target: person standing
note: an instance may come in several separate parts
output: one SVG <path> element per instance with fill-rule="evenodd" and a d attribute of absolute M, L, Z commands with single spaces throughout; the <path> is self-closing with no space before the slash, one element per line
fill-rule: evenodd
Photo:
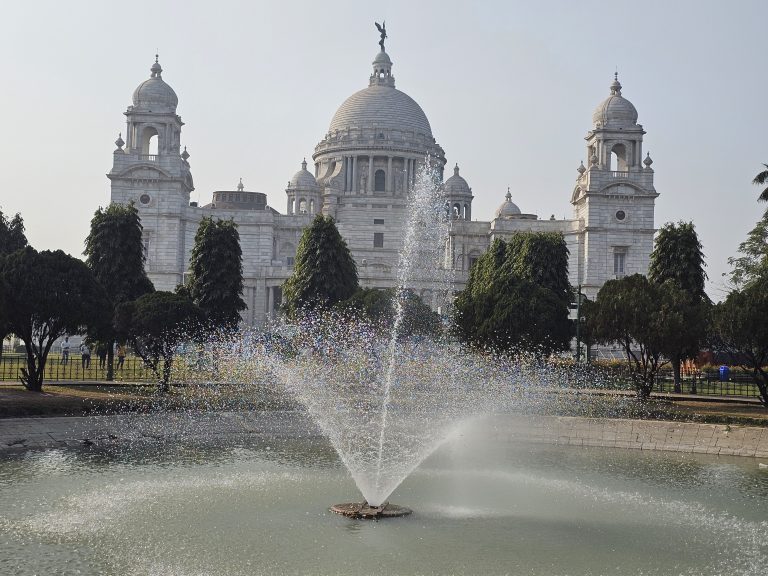
<path fill-rule="evenodd" d="M 125 352 L 125 348 L 123 344 L 117 343 L 117 356 L 118 360 L 117 369 L 122 371 L 123 370 L 126 353 Z"/>
<path fill-rule="evenodd" d="M 60 364 L 66 365 L 68 364 L 70 348 L 69 337 L 65 336 L 64 340 L 61 344 L 61 355 Z"/>
<path fill-rule="evenodd" d="M 108 346 L 104 344 L 99 344 L 97 348 L 97 352 L 99 363 L 99 369 L 105 369 L 108 352 Z"/>
<path fill-rule="evenodd" d="M 84 341 L 80 346 L 82 369 L 84 370 L 90 367 L 91 356 L 91 352 L 89 347 Z"/>

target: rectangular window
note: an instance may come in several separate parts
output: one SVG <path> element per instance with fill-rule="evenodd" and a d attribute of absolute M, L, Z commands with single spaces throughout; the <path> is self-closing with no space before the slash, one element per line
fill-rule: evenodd
<path fill-rule="evenodd" d="M 382 233 L 374 233 L 374 243 L 373 241 L 374 248 L 383 248 L 384 244 L 384 234 Z"/>
<path fill-rule="evenodd" d="M 145 231 L 142 240 L 142 251 L 145 261 L 149 261 L 150 238 L 149 233 Z"/>
<path fill-rule="evenodd" d="M 374 219 L 374 225 L 383 225 L 384 223 L 384 219 Z"/>
<path fill-rule="evenodd" d="M 625 273 L 626 248 L 614 248 L 614 275 L 618 278 L 624 277 Z"/>
<path fill-rule="evenodd" d="M 294 257 L 287 257 L 286 259 L 286 263 L 289 267 L 294 265 Z"/>

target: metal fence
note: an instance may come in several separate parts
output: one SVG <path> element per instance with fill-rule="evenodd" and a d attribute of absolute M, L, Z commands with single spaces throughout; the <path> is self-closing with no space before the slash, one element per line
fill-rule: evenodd
<path fill-rule="evenodd" d="M 695 376 L 686 376 L 682 378 L 681 383 L 682 392 L 700 395 L 710 395 L 744 397 L 753 397 L 758 398 L 760 394 L 757 386 L 749 374 L 731 372 L 726 380 L 720 380 L 719 372 L 705 372 Z M 672 372 L 666 370 L 659 373 L 656 386 L 656 392 L 674 392 L 674 384 Z"/>
<path fill-rule="evenodd" d="M 101 364 L 98 357 L 93 356 L 89 364 L 84 364 L 80 355 L 70 355 L 66 361 L 59 355 L 50 355 L 47 360 L 44 372 L 44 380 L 49 382 L 58 381 L 101 381 L 106 380 L 107 372 L 106 362 Z M 114 379 L 118 381 L 135 382 L 143 382 L 154 381 L 156 378 L 152 370 L 148 368 L 140 358 L 131 356 L 126 357 L 121 367 L 118 359 L 114 358 Z M 22 369 L 26 369 L 26 357 L 18 354 L 4 354 L 0 360 L 0 382 L 7 384 L 19 383 L 21 379 Z"/>

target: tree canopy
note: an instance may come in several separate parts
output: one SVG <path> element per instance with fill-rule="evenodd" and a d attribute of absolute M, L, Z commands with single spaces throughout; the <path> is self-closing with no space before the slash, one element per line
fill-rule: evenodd
<path fill-rule="evenodd" d="M 27 239 L 25 235 L 25 229 L 23 220 L 20 214 L 16 214 L 9 220 L 0 209 L 0 256 L 12 253 L 27 246 Z"/>
<path fill-rule="evenodd" d="M 397 335 L 404 336 L 422 335 L 436 337 L 440 334 L 442 325 L 439 315 L 423 302 L 421 298 L 411 290 L 385 289 L 364 288 L 357 291 L 351 298 L 340 303 L 339 307 L 356 313 L 379 326 L 383 331 L 388 331 L 393 328 L 397 311 L 397 303 L 398 297 L 402 304 L 401 319 Z"/>
<path fill-rule="evenodd" d="M 549 266 L 565 267 L 565 283 L 567 287 L 567 248 L 551 235 L 537 239 L 524 234 L 507 243 L 497 238 L 488 250 L 472 267 L 467 287 L 456 297 L 454 321 L 457 334 L 461 340 L 482 348 L 489 348 L 499 352 L 525 350 L 544 356 L 567 349 L 570 343 L 571 327 L 568 318 L 568 300 L 562 284 L 562 270 L 541 271 Z"/>
<path fill-rule="evenodd" d="M 85 263 L 60 251 L 48 251 L 38 252 L 29 246 L 0 260 L 0 274 L 5 285 L 6 313 L 6 326 L 24 342 L 27 358 L 27 367 L 23 373 L 22 382 L 28 390 L 38 391 L 42 390 L 44 370 L 49 351 L 55 340 L 66 334 L 82 333 L 102 316 L 108 306 L 106 294 Z"/>
<path fill-rule="evenodd" d="M 93 327 L 89 335 L 103 344 L 108 350 L 107 380 L 113 380 L 113 346 L 116 339 L 113 323 L 115 307 L 123 302 L 132 301 L 144 294 L 151 292 L 155 289 L 147 276 L 144 267 L 145 258 L 142 241 L 142 227 L 137 209 L 132 203 L 127 205 L 112 203 L 105 209 L 100 207 L 92 217 L 90 232 L 85 241 L 85 250 L 86 262 L 96 278 L 106 291 L 109 302 L 109 308 L 104 314 L 101 322 Z"/>
<path fill-rule="evenodd" d="M 243 282 L 242 254 L 237 224 L 232 220 L 215 220 L 211 217 L 203 217 L 198 228 L 190 260 L 190 268 L 191 274 L 188 288 L 193 301 L 204 311 L 211 327 L 235 330 L 241 320 L 240 314 L 247 306 L 242 298 Z"/>
<path fill-rule="evenodd" d="M 655 246 L 650 257 L 649 280 L 658 285 L 667 287 L 668 296 L 678 303 L 677 312 L 682 315 L 681 330 L 676 338 L 668 339 L 662 352 L 670 359 L 673 370 L 675 392 L 681 392 L 681 364 L 683 359 L 696 356 L 705 334 L 707 309 L 710 301 L 705 292 L 705 282 L 707 276 L 704 270 L 705 265 L 702 247 L 692 222 L 666 223 L 660 230 L 655 240 Z"/>
<path fill-rule="evenodd" d="M 763 277 L 740 290 L 732 291 L 724 301 L 716 306 L 713 315 L 713 330 L 715 337 L 716 346 L 729 353 L 732 362 L 741 365 L 750 373 L 759 390 L 762 403 L 768 409 L 768 372 L 765 368 L 768 364 L 768 294 L 768 277 Z"/>
<path fill-rule="evenodd" d="M 133 301 L 118 305 L 115 315 L 115 327 L 120 336 L 128 341 L 134 350 L 154 372 L 158 379 L 160 391 L 168 391 L 173 359 L 180 344 L 197 338 L 205 318 L 203 311 L 184 295 L 170 292 L 159 291 L 146 294 Z"/>
<path fill-rule="evenodd" d="M 755 177 L 752 182 L 754 185 L 761 186 L 765 186 L 768 182 L 768 164 L 763 164 L 765 169 L 759 172 Z M 758 198 L 758 201 L 768 202 L 768 186 L 762 190 L 762 191 Z"/>
<path fill-rule="evenodd" d="M 330 307 L 351 297 L 358 288 L 358 276 L 355 262 L 346 243 L 338 231 L 332 218 L 318 214 L 309 226 L 303 232 L 297 250 L 293 273 L 283 286 L 283 291 L 286 303 L 285 308 L 290 316 L 299 311 L 319 307 Z"/>

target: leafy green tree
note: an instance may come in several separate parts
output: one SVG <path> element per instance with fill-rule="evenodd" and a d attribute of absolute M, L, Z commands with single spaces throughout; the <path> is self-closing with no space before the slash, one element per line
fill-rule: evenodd
<path fill-rule="evenodd" d="M 0 256 L 10 254 L 27 246 L 27 239 L 25 235 L 25 229 L 23 220 L 20 214 L 17 213 L 14 217 L 9 220 L 0 209 Z"/>
<path fill-rule="evenodd" d="M 183 295 L 170 292 L 159 291 L 146 294 L 133 301 L 118 305 L 115 315 L 115 327 L 118 334 L 126 339 L 133 349 L 152 370 L 158 379 L 160 392 L 168 392 L 173 360 L 180 344 L 198 338 L 205 316 L 204 312 L 188 298 Z"/>
<path fill-rule="evenodd" d="M 98 281 L 106 291 L 110 304 L 101 321 L 94 327 L 91 336 L 107 348 L 108 359 L 107 366 L 107 380 L 112 380 L 114 373 L 114 344 L 117 338 L 113 324 L 115 308 L 122 303 L 134 300 L 155 289 L 144 271 L 145 258 L 142 241 L 142 227 L 137 209 L 132 203 L 127 205 L 112 203 L 105 209 L 100 207 L 93 215 L 90 232 L 85 241 L 85 250 L 86 262 Z"/>
<path fill-rule="evenodd" d="M 241 320 L 240 312 L 246 309 L 246 304 L 242 298 L 243 282 L 242 254 L 237 224 L 232 220 L 215 220 L 211 217 L 204 217 L 201 221 L 195 237 L 195 241 L 190 260 L 191 275 L 188 288 L 193 300 L 205 313 L 211 327 L 235 330 Z"/>
<path fill-rule="evenodd" d="M 507 240 L 506 271 L 550 290 L 556 295 L 565 301 L 570 302 L 572 298 L 572 289 L 568 277 L 568 260 L 569 252 L 562 233 L 532 232 L 519 232 L 514 234 Z"/>
<path fill-rule="evenodd" d="M 0 275 L 5 285 L 5 310 L 7 326 L 24 342 L 28 366 L 23 370 L 22 382 L 29 391 L 41 391 L 47 358 L 54 341 L 66 334 L 82 333 L 102 315 L 107 305 L 106 294 L 85 263 L 60 251 L 49 251 L 37 252 L 30 246 L 3 258 L 0 264 Z"/>
<path fill-rule="evenodd" d="M 384 289 L 365 288 L 359 290 L 350 298 L 337 305 L 342 309 L 355 312 L 377 325 L 384 331 L 389 331 L 393 328 L 396 314 L 397 289 Z M 399 298 L 402 303 L 401 322 L 398 328 L 399 335 L 404 336 L 422 335 L 436 337 L 440 334 L 442 325 L 439 315 L 423 302 L 420 297 L 411 290 L 404 290 L 399 292 Z"/>
<path fill-rule="evenodd" d="M 671 347 L 662 351 L 670 360 L 673 370 L 675 392 L 681 392 L 681 364 L 684 359 L 695 357 L 705 336 L 706 308 L 710 302 L 704 287 L 707 276 L 704 270 L 705 263 L 702 247 L 692 222 L 666 223 L 660 230 L 655 240 L 655 246 L 650 258 L 649 279 L 657 285 L 669 284 L 670 296 L 679 303 L 679 312 L 685 314 L 682 329 L 677 338 L 667 341 Z"/>
<path fill-rule="evenodd" d="M 286 302 L 285 308 L 288 315 L 294 315 L 301 310 L 319 307 L 330 307 L 351 297 L 358 288 L 358 278 L 356 265 L 347 245 L 338 231 L 332 218 L 318 214 L 309 227 L 303 231 L 297 250 L 293 275 L 283 284 L 283 291 Z"/>
<path fill-rule="evenodd" d="M 567 349 L 570 343 L 571 331 L 568 315 L 568 305 L 562 292 L 553 290 L 522 277 L 514 272 L 516 259 L 526 263 L 526 258 L 520 258 L 520 249 L 516 243 L 511 249 L 503 240 L 496 239 L 488 250 L 472 267 L 467 287 L 458 295 L 454 304 L 454 319 L 456 332 L 460 339 L 477 347 L 488 348 L 498 352 L 525 350 L 544 356 Z"/>
<path fill-rule="evenodd" d="M 715 306 L 713 314 L 713 328 L 716 346 L 729 353 L 733 363 L 738 364 L 751 373 L 753 379 L 759 389 L 761 402 L 768 408 L 768 336 L 768 277 L 762 277 L 742 289 L 731 292 L 724 301 Z"/>
<path fill-rule="evenodd" d="M 616 343 L 622 347 L 627 359 L 628 366 L 637 395 L 642 401 L 649 397 L 653 389 L 658 371 L 667 361 L 662 357 L 666 350 L 673 349 L 685 328 L 686 319 L 680 308 L 680 299 L 686 295 L 670 282 L 660 286 L 651 282 L 644 275 L 636 274 L 606 282 L 600 290 L 594 303 L 588 307 L 587 326 L 588 333 L 596 342 L 605 344 Z"/>
<path fill-rule="evenodd" d="M 762 277 L 768 277 L 768 213 L 763 217 L 749 233 L 747 239 L 739 245 L 738 250 L 742 256 L 729 258 L 728 262 L 733 268 L 731 275 L 731 281 L 737 288 L 744 287 Z"/>
<path fill-rule="evenodd" d="M 763 164 L 765 170 L 763 170 L 756 175 L 752 182 L 755 185 L 761 186 L 765 186 L 768 182 L 768 164 Z M 768 202 L 768 187 L 766 187 L 761 193 L 758 198 L 758 201 Z"/>
<path fill-rule="evenodd" d="M 24 231 L 24 224 L 21 215 L 17 213 L 14 217 L 9 220 L 0 209 L 0 258 L 17 250 L 24 248 L 27 244 L 27 240 Z M 2 358 L 2 343 L 10 331 L 3 323 L 2 304 L 2 300 L 0 300 L 0 358 Z M 2 288 L 0 285 L 0 292 Z"/>

